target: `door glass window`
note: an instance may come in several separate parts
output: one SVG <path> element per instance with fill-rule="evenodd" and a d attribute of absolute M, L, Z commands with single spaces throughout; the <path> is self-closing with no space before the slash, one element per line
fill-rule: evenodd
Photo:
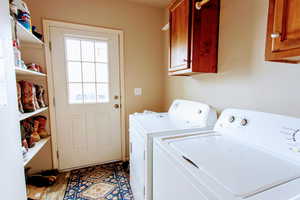
<path fill-rule="evenodd" d="M 108 46 L 107 41 L 92 40 L 88 40 L 79 38 L 72 38 L 68 37 L 65 38 L 66 52 L 66 59 L 68 74 L 68 83 L 69 103 L 73 104 L 106 103 L 109 102 L 109 84 L 108 51 Z"/>

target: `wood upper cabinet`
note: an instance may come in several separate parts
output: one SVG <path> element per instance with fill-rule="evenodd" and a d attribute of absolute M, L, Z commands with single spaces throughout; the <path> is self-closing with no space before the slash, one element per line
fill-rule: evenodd
<path fill-rule="evenodd" d="M 268 61 L 285 62 L 300 63 L 300 0 L 270 0 L 268 20 L 267 40 L 266 49 L 266 60 Z"/>
<path fill-rule="evenodd" d="M 176 0 L 169 6 L 170 20 L 170 58 L 169 75 L 190 75 L 196 73 L 217 73 L 218 46 L 219 26 L 220 0 Z"/>
<path fill-rule="evenodd" d="M 190 60 L 190 56 L 188 52 L 189 52 L 190 46 L 189 42 L 190 38 L 189 29 L 189 17 L 188 10 L 190 2 L 189 0 L 182 0 L 177 4 L 173 6 L 170 10 L 170 26 L 171 38 L 170 42 L 171 48 L 171 65 L 170 70 L 188 69 L 188 60 Z"/>

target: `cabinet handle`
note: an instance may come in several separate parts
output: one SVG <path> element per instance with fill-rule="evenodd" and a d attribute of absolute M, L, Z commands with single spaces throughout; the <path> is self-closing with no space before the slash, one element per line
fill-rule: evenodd
<path fill-rule="evenodd" d="M 196 9 L 196 10 L 200 10 L 202 7 L 203 6 L 209 2 L 211 1 L 209 0 L 203 0 L 201 1 L 197 1 L 195 5 Z"/>
<path fill-rule="evenodd" d="M 275 32 L 277 33 L 272 33 L 271 36 L 272 39 L 275 39 L 280 37 L 281 35 L 281 33 Z"/>

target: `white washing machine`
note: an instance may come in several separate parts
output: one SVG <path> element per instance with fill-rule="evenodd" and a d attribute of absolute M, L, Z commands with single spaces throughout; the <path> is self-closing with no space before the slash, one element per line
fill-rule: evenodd
<path fill-rule="evenodd" d="M 154 200 L 181 200 L 185 199 L 200 200 L 292 200 L 300 200 L 300 119 L 277 115 L 243 110 L 229 109 L 224 111 L 217 122 L 213 131 L 204 133 L 188 132 L 184 135 L 178 135 L 170 137 L 160 137 L 155 139 L 154 144 L 153 188 Z"/>
<path fill-rule="evenodd" d="M 169 113 L 162 113 L 150 114 L 152 113 L 130 115 L 129 129 L 130 135 L 130 182 L 135 200 L 152 200 L 152 174 L 153 152 L 153 137 L 158 136 L 168 135 L 168 136 L 185 132 L 205 130 L 212 130 L 216 122 L 217 118 L 216 112 L 208 105 L 197 102 L 182 100 L 175 100 L 172 104 L 168 112 Z"/>

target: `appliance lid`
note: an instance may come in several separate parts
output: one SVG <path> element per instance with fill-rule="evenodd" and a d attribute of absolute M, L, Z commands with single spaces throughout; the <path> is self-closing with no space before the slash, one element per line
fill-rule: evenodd
<path fill-rule="evenodd" d="M 199 168 L 199 173 L 203 173 L 203 172 L 235 196 L 245 198 L 249 197 L 276 186 L 283 184 L 300 177 L 300 167 L 287 161 L 283 160 L 263 151 L 245 144 L 240 143 L 227 136 L 215 135 L 204 135 L 206 136 L 189 137 L 185 137 L 177 139 L 165 140 L 179 155 L 187 158 L 190 163 Z"/>
<path fill-rule="evenodd" d="M 199 123 L 199 122 L 195 124 L 189 121 L 178 120 L 177 118 L 170 118 L 169 114 L 167 113 L 158 113 L 154 114 L 140 115 L 135 115 L 131 116 L 131 119 L 136 121 L 147 133 L 156 132 L 170 131 L 181 130 L 194 129 L 198 129 L 205 128 L 206 126 L 205 122 Z"/>

